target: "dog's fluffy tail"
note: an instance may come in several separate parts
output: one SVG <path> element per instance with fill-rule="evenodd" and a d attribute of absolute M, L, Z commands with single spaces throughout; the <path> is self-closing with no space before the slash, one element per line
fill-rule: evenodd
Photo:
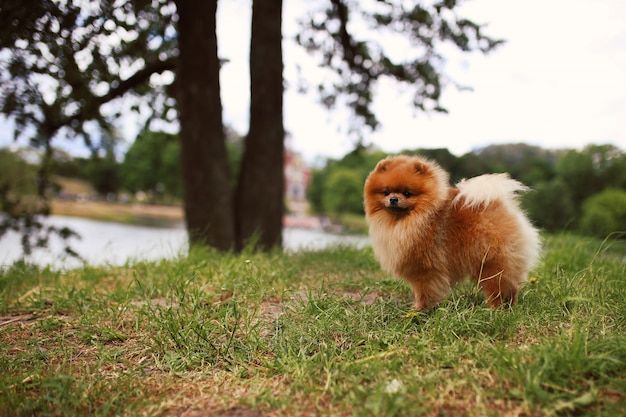
<path fill-rule="evenodd" d="M 496 201 L 501 202 L 516 217 L 519 227 L 519 233 L 514 250 L 517 256 L 525 266 L 526 272 L 540 259 L 541 245 L 539 234 L 520 208 L 517 197 L 520 192 L 528 191 L 530 189 L 520 182 L 512 179 L 506 174 L 488 174 L 462 181 L 456 186 L 460 190 L 453 202 L 472 209 L 486 209 L 489 204 Z"/>
<path fill-rule="evenodd" d="M 518 193 L 530 190 L 529 188 L 520 182 L 510 178 L 508 174 L 503 173 L 501 174 L 489 174 L 483 175 L 469 179 L 463 179 L 457 185 L 459 192 L 455 198 L 454 202 L 462 204 L 467 207 L 474 208 L 481 206 L 485 207 L 491 203 L 498 200 L 508 205 L 512 204 L 517 207 L 516 197 Z"/>

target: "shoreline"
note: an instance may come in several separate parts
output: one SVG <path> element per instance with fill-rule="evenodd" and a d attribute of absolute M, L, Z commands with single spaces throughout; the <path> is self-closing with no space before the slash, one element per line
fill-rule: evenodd
<path fill-rule="evenodd" d="M 51 214 L 54 215 L 85 218 L 95 220 L 108 221 L 127 224 L 163 226 L 180 224 L 184 222 L 184 215 L 183 208 L 179 206 L 153 205 L 148 204 L 132 203 L 127 204 L 101 201 L 76 201 L 53 199 L 51 202 Z"/>
<path fill-rule="evenodd" d="M 88 200 L 84 201 L 53 199 L 51 203 L 51 215 L 85 218 L 93 220 L 106 221 L 134 225 L 166 227 L 175 227 L 184 225 L 184 211 L 183 206 L 133 203 L 123 203 Z M 323 230 L 338 233 L 338 230 L 332 230 L 330 222 L 326 217 L 297 214 L 285 214 L 283 218 L 283 228 L 298 228 L 310 230 Z"/>

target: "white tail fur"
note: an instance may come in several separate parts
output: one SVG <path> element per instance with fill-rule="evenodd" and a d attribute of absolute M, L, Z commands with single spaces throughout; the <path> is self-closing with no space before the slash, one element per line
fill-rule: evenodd
<path fill-rule="evenodd" d="M 484 204 L 485 206 L 494 201 L 499 200 L 505 203 L 514 202 L 516 197 L 516 193 L 530 190 L 525 185 L 518 181 L 510 178 L 508 174 L 504 173 L 500 174 L 487 174 L 469 179 L 463 179 L 456 185 L 460 192 L 454 199 L 454 203 L 458 203 L 462 199 L 465 206 L 473 208 Z"/>

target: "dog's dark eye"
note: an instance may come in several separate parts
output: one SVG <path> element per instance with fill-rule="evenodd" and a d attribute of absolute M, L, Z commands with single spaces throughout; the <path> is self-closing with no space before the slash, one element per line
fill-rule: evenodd
<path fill-rule="evenodd" d="M 390 191 L 388 190 L 386 190 L 383 192 L 384 196 L 388 196 L 390 195 Z"/>
<path fill-rule="evenodd" d="M 404 191 L 403 193 L 404 197 L 409 198 L 411 195 L 412 194 L 408 191 Z"/>

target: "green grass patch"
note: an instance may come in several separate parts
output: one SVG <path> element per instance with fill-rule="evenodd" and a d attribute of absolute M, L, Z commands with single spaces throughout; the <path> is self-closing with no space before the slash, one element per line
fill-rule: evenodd
<path fill-rule="evenodd" d="M 346 233 L 363 234 L 368 234 L 368 227 L 364 215 L 361 214 L 345 213 L 335 219 L 343 228 Z"/>
<path fill-rule="evenodd" d="M 406 285 L 382 272 L 369 249 L 344 248 L 290 254 L 221 254 L 211 250 L 193 249 L 187 257 L 155 263 L 140 263 L 117 268 L 88 268 L 62 273 L 18 264 L 0 274 L 0 416 L 58 415 L 70 416 L 157 415 L 278 415 L 491 416 L 512 415 L 617 416 L 626 413 L 626 249 L 623 241 L 600 241 L 563 235 L 546 237 L 544 257 L 512 310 L 489 310 L 480 291 L 470 283 L 459 286 L 442 304 L 428 312 L 412 312 L 410 291 Z"/>

